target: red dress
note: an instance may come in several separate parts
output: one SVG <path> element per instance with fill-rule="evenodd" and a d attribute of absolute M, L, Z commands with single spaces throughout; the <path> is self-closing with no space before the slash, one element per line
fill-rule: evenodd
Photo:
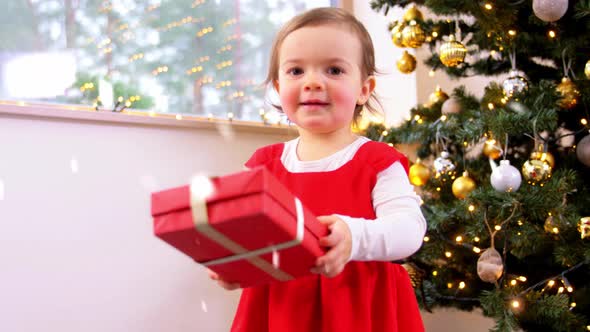
<path fill-rule="evenodd" d="M 341 273 L 331 279 L 318 274 L 291 281 L 244 289 L 240 301 L 231 331 L 236 332 L 384 332 L 403 332 L 424 331 L 423 325 L 413 289 L 406 271 L 400 265 L 387 262 L 366 262 L 350 261 Z M 283 143 L 268 146 L 257 150 L 245 165 L 249 167 L 264 165 L 282 182 L 317 216 L 337 214 L 360 218 L 376 219 L 371 199 L 371 192 L 376 182 L 377 174 L 397 161 L 401 162 L 407 172 L 407 158 L 386 144 L 371 141 L 362 145 L 352 159 L 336 170 L 324 172 L 292 173 L 286 170 L 280 159 L 283 149 Z"/>

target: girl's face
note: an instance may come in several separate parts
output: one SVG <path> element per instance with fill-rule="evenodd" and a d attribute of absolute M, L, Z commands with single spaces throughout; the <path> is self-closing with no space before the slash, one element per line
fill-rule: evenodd
<path fill-rule="evenodd" d="M 363 81 L 360 70 L 362 51 L 360 42 L 354 33 L 342 25 L 324 25 L 302 28 L 292 32 L 284 39 L 279 52 L 279 67 L 278 80 L 273 83 L 279 94 L 282 108 L 290 120 L 302 129 L 314 133 L 326 134 L 341 130 L 350 130 L 356 104 L 365 104 L 374 88 L 375 82 L 372 76 Z"/>

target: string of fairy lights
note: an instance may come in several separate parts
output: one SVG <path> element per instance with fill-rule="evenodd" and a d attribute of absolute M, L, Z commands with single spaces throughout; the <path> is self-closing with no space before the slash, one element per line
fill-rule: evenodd
<path fill-rule="evenodd" d="M 571 267 L 557 274 L 540 281 L 513 296 L 507 299 L 509 305 L 513 310 L 518 311 L 523 310 L 523 303 L 522 298 L 529 292 L 537 289 L 543 285 L 542 293 L 551 289 L 555 289 L 557 294 L 565 293 L 572 296 L 574 292 L 574 288 L 565 275 L 574 271 L 585 265 L 590 264 L 589 259 L 578 263 Z M 449 239 L 438 233 L 436 236 L 452 246 L 464 248 L 478 256 L 482 252 L 480 237 L 476 236 L 472 238 L 473 243 L 469 243 L 465 241 L 467 237 L 461 234 L 457 235 L 454 240 Z M 529 279 L 525 275 L 511 277 L 506 285 L 513 287 L 519 287 Z M 504 226 L 512 219 L 511 217 L 498 224 L 494 225 L 489 225 L 487 219 L 485 221 L 490 234 L 496 233 L 504 229 Z M 459 291 L 468 287 L 466 281 L 460 280 L 447 282 L 447 289 L 455 288 Z M 438 294 L 437 296 L 447 299 L 467 301 L 479 301 L 479 299 Z M 545 223 L 545 231 L 549 233 L 558 234 L 560 231 L 558 226 L 551 223 Z M 446 248 L 442 253 L 445 259 L 450 259 L 454 256 L 453 250 Z M 423 124 L 424 120 L 417 114 L 407 119 L 413 121 L 417 124 Z M 579 123 L 585 127 L 582 131 L 589 131 L 588 122 L 585 118 L 581 118 Z M 477 208 L 475 204 L 466 204 L 469 213 L 474 213 Z M 390 131 L 382 130 L 380 140 L 382 141 L 389 135 Z M 440 173 L 436 173 L 434 178 L 440 178 L 444 183 L 447 179 L 447 177 L 442 177 Z M 446 121 L 448 117 L 443 115 L 435 122 L 442 122 Z M 439 276 L 439 270 L 435 269 L 431 272 L 433 277 Z M 426 235 L 422 240 L 427 243 L 431 241 L 430 236 Z M 576 308 L 576 302 L 570 300 L 570 309 Z M 489 140 L 485 143 L 496 145 L 496 140 Z M 523 226 L 523 221 L 519 219 L 516 223 L 519 226 Z M 548 222 L 554 214 L 548 211 Z M 457 177 L 452 173 L 448 178 L 453 180 Z M 538 158 L 548 159 L 548 152 L 543 152 L 546 156 Z M 434 189 L 440 192 L 442 187 L 438 186 Z M 463 142 L 463 146 L 469 146 L 468 142 Z M 494 107 L 488 107 L 489 111 L 493 111 Z M 574 145 L 569 148 L 575 150 L 576 146 Z M 521 231 L 517 231 L 518 236 L 522 235 Z M 535 183 L 542 187 L 543 183 Z M 568 135 L 573 135 L 577 133 L 572 133 Z M 561 283 L 561 286 L 556 284 Z"/>
<path fill-rule="evenodd" d="M 524 297 L 531 291 L 541 289 L 541 293 L 548 292 L 553 289 L 556 294 L 568 294 L 570 310 L 575 308 L 576 304 L 573 300 L 574 287 L 565 276 L 590 262 L 583 260 L 557 274 L 540 281 L 527 288 L 523 289 L 529 279 L 525 275 L 506 275 L 507 242 L 504 246 L 503 260 L 496 250 L 496 256 L 500 263 L 492 277 L 488 281 L 480 275 L 481 280 L 495 283 L 496 287 L 503 285 L 514 288 L 514 295 L 506 298 L 506 304 L 516 312 L 524 309 Z M 423 16 L 416 6 L 411 5 L 403 15 L 403 19 L 392 23 L 390 27 L 393 45 L 402 48 L 418 48 L 425 42 L 439 41 L 441 36 L 436 26 L 429 32 L 422 28 Z M 503 221 L 492 224 L 484 217 L 492 244 L 489 249 L 483 251 L 480 237 L 476 236 L 469 238 L 463 234 L 457 234 L 453 241 L 440 234 L 426 235 L 423 240 L 427 243 L 432 241 L 431 236 L 434 236 L 445 244 L 440 252 L 440 261 L 449 262 L 455 255 L 455 250 L 462 249 L 482 258 L 493 246 L 494 235 L 500 231 L 507 230 L 516 210 L 514 205 L 512 215 Z M 456 31 L 441 41 L 438 50 L 440 61 L 445 67 L 453 67 L 463 64 L 469 48 L 462 44 L 471 36 L 462 39 L 458 23 L 455 22 Z M 502 84 L 503 94 L 497 99 L 484 97 L 481 108 L 493 112 L 500 108 L 510 107 L 509 102 L 528 87 L 526 79 L 520 73 L 511 73 L 510 77 Z M 513 27 L 505 31 L 487 32 L 486 37 L 494 40 L 495 49 L 475 53 L 471 56 L 487 56 L 496 61 L 501 60 L 503 56 L 509 56 L 513 69 L 516 69 L 514 51 L 505 49 L 505 45 L 513 44 L 519 32 Z M 451 165 L 451 161 L 442 155 L 434 161 L 448 162 L 435 165 L 436 173 L 433 177 L 442 182 L 434 187 L 437 192 L 442 191 L 442 183 L 453 180 L 453 194 L 460 199 L 465 199 L 467 195 L 462 191 L 455 192 L 455 182 L 463 178 L 463 191 L 475 189 L 475 183 L 466 176 L 457 178 L 454 167 L 445 168 Z M 461 112 L 461 105 L 455 97 L 450 97 L 438 86 L 423 106 L 429 108 L 437 104 L 442 105 L 442 116 L 427 126 L 431 129 L 448 120 L 448 117 Z M 537 160 L 546 168 L 543 179 L 527 178 L 528 185 L 544 186 L 544 180 L 550 178 L 553 158 L 547 150 L 548 142 L 535 132 L 534 140 L 539 149 L 531 154 L 532 161 Z M 555 90 L 563 96 L 558 105 L 568 110 L 577 104 L 580 95 L 573 83 L 567 79 L 570 68 L 566 66 L 567 60 L 564 52 L 564 78 Z M 491 159 L 497 159 L 503 151 L 508 151 L 508 141 L 504 150 L 498 139 L 487 133 L 482 138 L 485 142 L 482 152 Z M 461 297 L 460 292 L 468 287 L 468 280 L 447 280 L 446 285 L 449 290 L 455 289 L 454 295 L 436 294 L 441 298 L 466 301 L 481 301 L 477 298 Z M 410 168 L 411 181 L 415 185 L 420 186 L 425 184 L 431 173 L 418 159 L 413 166 L 417 166 L 414 179 Z M 400 72 L 409 73 L 415 70 L 417 62 L 413 55 L 405 51 L 396 64 Z M 553 221 L 557 216 L 556 211 L 548 211 L 544 229 L 548 234 L 559 235 L 560 227 Z M 416 126 L 425 124 L 426 117 L 420 114 L 418 108 L 415 113 L 406 119 Z M 560 37 L 555 25 L 549 24 L 545 35 L 548 40 L 555 40 Z M 579 120 L 583 128 L 578 133 L 570 132 L 560 136 L 559 139 L 589 130 L 587 115 Z M 589 217 L 582 217 L 579 226 L 583 238 L 588 236 Z M 482 5 L 485 12 L 493 13 L 495 8 L 491 1 L 484 1 Z M 466 207 L 469 213 L 474 214 L 478 208 L 475 203 L 467 203 Z M 473 148 L 481 142 L 462 142 L 465 148 Z M 379 140 L 383 141 L 391 133 L 383 129 Z M 444 137 L 439 137 L 437 131 L 437 145 L 446 145 Z M 590 59 L 585 68 L 586 77 L 590 78 Z M 436 268 L 430 272 L 437 278 L 443 274 Z M 427 75 L 432 78 L 437 74 L 434 67 Z M 515 221 L 519 228 L 525 224 L 519 219 Z M 409 274 L 421 275 L 413 272 L 410 265 Z M 517 237 L 523 233 L 516 228 Z M 573 145 L 567 148 L 575 150 L 577 146 Z M 478 261 L 478 275 L 480 266 Z M 452 23 L 449 19 L 446 24 Z"/>

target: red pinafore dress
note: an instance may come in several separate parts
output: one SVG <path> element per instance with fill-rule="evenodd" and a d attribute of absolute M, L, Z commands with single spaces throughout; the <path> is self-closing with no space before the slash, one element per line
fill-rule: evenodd
<path fill-rule="evenodd" d="M 350 261 L 341 273 L 331 279 L 321 275 L 313 275 L 290 281 L 243 289 L 231 332 L 403 332 L 425 331 L 423 325 L 414 292 L 407 273 L 400 265 L 389 262 L 366 262 Z M 323 172 L 292 173 L 286 170 L 280 159 L 284 147 L 283 143 L 268 146 L 257 150 L 245 165 L 249 167 L 265 165 L 312 212 L 318 216 L 338 214 L 367 219 L 376 219 L 370 195 L 380 172 L 399 160 L 407 171 L 407 158 L 386 144 L 371 141 L 363 144 L 352 159 L 336 170 Z"/>

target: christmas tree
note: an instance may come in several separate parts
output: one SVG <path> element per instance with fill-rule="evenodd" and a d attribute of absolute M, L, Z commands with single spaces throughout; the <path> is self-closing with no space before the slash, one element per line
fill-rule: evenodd
<path fill-rule="evenodd" d="M 489 76 L 504 74 L 506 78 L 487 86 L 481 98 L 476 98 L 461 86 L 448 94 L 441 90 L 434 91 L 428 103 L 413 108 L 409 120 L 392 128 L 372 123 L 364 132 L 369 138 L 393 144 L 416 144 L 418 160 L 411 160 L 410 179 L 421 195 L 428 228 L 422 248 L 405 263 L 423 308 L 454 307 L 464 310 L 480 308 L 497 322 L 494 331 L 589 331 L 590 326 L 590 138 L 588 125 L 590 92 L 590 1 L 545 0 L 519 1 L 510 0 L 468 1 L 459 0 L 395 1 L 373 0 L 372 9 L 385 14 L 396 6 L 404 8 L 405 14 L 389 26 L 395 46 L 410 48 L 427 47 L 432 55 L 420 65 L 410 53 L 405 53 L 397 63 L 399 70 L 407 73 L 424 64 L 458 79 L 474 75 Z M 425 18 L 420 9 L 432 12 L 432 18 Z"/>

